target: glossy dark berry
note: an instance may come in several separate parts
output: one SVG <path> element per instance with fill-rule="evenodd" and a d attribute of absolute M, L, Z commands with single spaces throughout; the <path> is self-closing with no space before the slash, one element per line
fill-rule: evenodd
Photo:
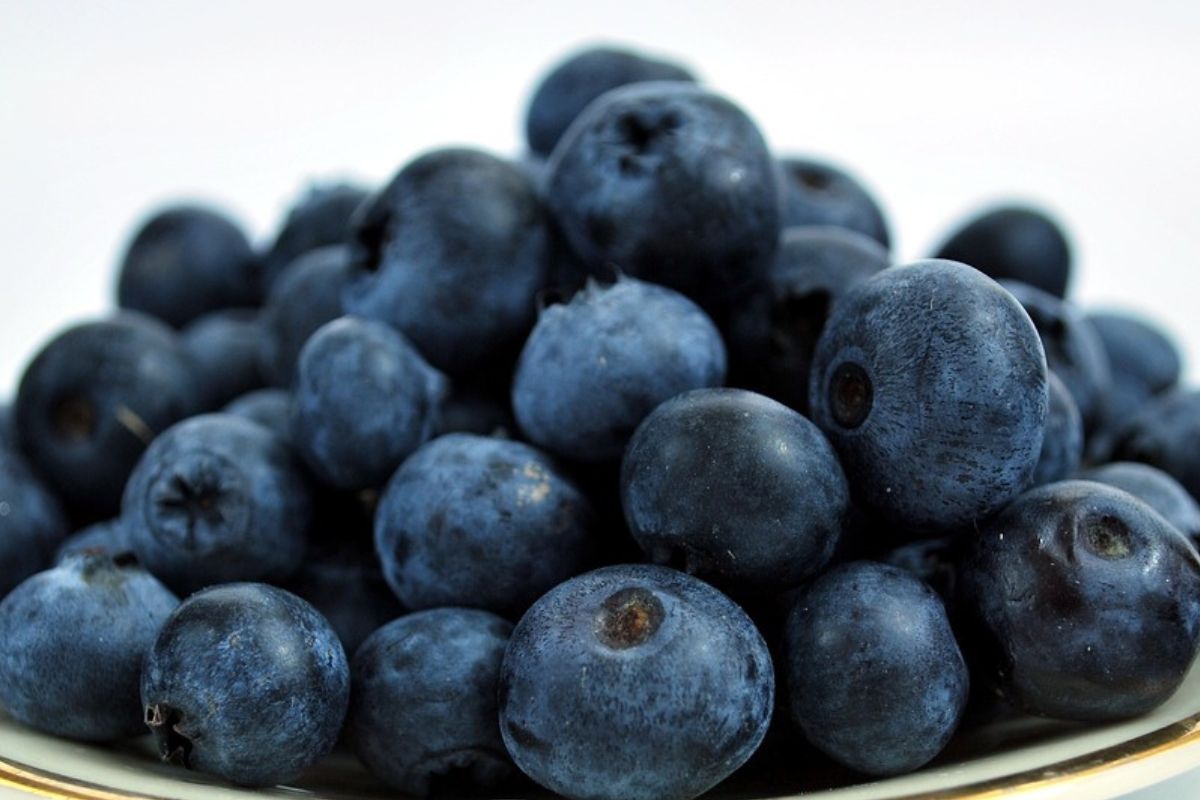
<path fill-rule="evenodd" d="M 1132 462 L 1114 462 L 1089 469 L 1080 475 L 1081 479 L 1103 483 L 1125 491 L 1143 501 L 1196 543 L 1200 538 L 1200 505 L 1187 490 L 1168 474 L 1147 464 Z"/>
<path fill-rule="evenodd" d="M 1071 276 L 1072 256 L 1070 245 L 1060 225 L 1042 210 L 1023 206 L 999 206 L 978 213 L 959 226 L 938 249 L 935 257 L 967 263 L 996 279 L 1008 279 L 1023 282 L 1060 298 L 1064 297 Z"/>
<path fill-rule="evenodd" d="M 337 488 L 356 489 L 380 487 L 404 459 L 432 436 L 448 386 L 443 375 L 428 365 L 406 338 L 382 323 L 345 316 L 323 326 L 309 340 L 301 352 L 290 418 L 291 439 L 306 463 L 321 480 Z"/>
<path fill-rule="evenodd" d="M 1148 505 L 1121 490 L 1089 481 L 1067 481 L 1036 488 L 1018 498 L 976 535 L 960 574 L 961 595 L 976 629 L 989 643 L 988 660 L 997 668 L 1003 690 L 1030 712 L 1067 720 L 1112 720 L 1144 714 L 1165 701 L 1181 683 L 1195 657 L 1200 639 L 1200 559 L 1188 540 Z"/>
<path fill-rule="evenodd" d="M 327 246 L 345 244 L 350 238 L 352 216 L 369 196 L 369 191 L 364 187 L 349 183 L 318 183 L 309 186 L 288 211 L 264 259 L 263 270 L 264 288 L 269 290 L 290 265 L 304 254 Z"/>
<path fill-rule="evenodd" d="M 909 772 L 927 763 L 945 747 L 962 717 L 968 697 L 968 672 L 940 598 L 925 584 L 900 568 L 868 562 L 854 562 L 839 566 L 819 578 L 803 592 L 791 610 L 786 629 L 786 665 L 791 714 L 810 742 L 835 760 L 858 771 L 883 776 Z"/>
<path fill-rule="evenodd" d="M 695 81 L 693 74 L 683 65 L 627 50 L 608 47 L 593 47 L 575 53 L 560 62 L 542 79 L 531 98 L 525 117 L 525 136 L 531 152 L 543 156 L 548 156 L 569 126 L 591 102 L 610 90 L 633 83 L 649 81 Z"/>
<path fill-rule="evenodd" d="M 876 241 L 886 250 L 891 245 L 888 227 L 879 204 L 859 181 L 844 171 L 828 163 L 810 158 L 791 157 L 781 160 L 781 166 L 785 181 L 785 196 L 783 206 L 783 224 L 788 227 L 831 226 L 859 233 Z"/>
<path fill-rule="evenodd" d="M 69 557 L 89 553 L 105 556 L 115 559 L 129 556 L 134 554 L 133 546 L 126 527 L 119 517 L 91 525 L 72 534 L 61 542 L 55 553 L 53 560 L 54 564 L 60 564 Z"/>
<path fill-rule="evenodd" d="M 544 309 L 520 356 L 512 386 L 513 407 L 518 424 L 529 440 L 559 455 L 583 461 L 605 461 L 619 458 L 635 428 L 654 407 L 672 396 L 691 389 L 718 386 L 725 380 L 726 356 L 721 336 L 710 319 L 687 298 L 667 288 L 623 277 L 611 286 L 590 285 L 565 304 L 553 305 Z"/>
<path fill-rule="evenodd" d="M 955 262 L 926 261 L 883 271 L 852 288 L 835 307 L 816 350 L 810 386 L 812 417 L 837 449 L 854 497 L 893 523 L 928 532 L 952 529 L 983 517 L 1009 500 L 1029 484 L 1041 450 L 1048 404 L 1045 360 L 1035 327 L 1014 298 L 982 273 Z"/>
<path fill-rule="evenodd" d="M 1084 431 L 1082 418 L 1072 396 L 1058 376 L 1051 370 L 1047 372 L 1049 399 L 1045 433 L 1040 454 L 1031 485 L 1035 486 L 1067 479 L 1075 476 L 1082 460 L 1084 445 Z"/>
<path fill-rule="evenodd" d="M 226 309 L 205 314 L 188 324 L 181 333 L 180 341 L 191 363 L 198 394 L 198 408 L 208 411 L 216 411 L 235 398 L 263 386 L 264 382 L 259 370 L 258 357 L 259 343 L 264 333 L 257 310 L 245 309 Z"/>
<path fill-rule="evenodd" d="M 520 769 L 544 787 L 570 798 L 626 800 L 684 800 L 700 795 L 732 773 L 753 753 L 764 737 L 773 705 L 774 671 L 765 642 L 743 610 L 704 582 L 667 568 L 645 565 L 607 567 L 572 579 L 541 598 L 519 622 L 508 645 L 501 672 L 499 698 L 501 729 L 506 747 Z"/>
<path fill-rule="evenodd" d="M 1146 403 L 1140 412 L 1129 421 L 1118 438 L 1113 460 L 1142 462 L 1163 470 L 1185 487 L 1194 498 L 1200 498 L 1200 390 L 1179 389 L 1155 398 Z"/>
<path fill-rule="evenodd" d="M 122 258 L 117 287 L 117 302 L 120 307 L 147 313 L 178 328 L 207 312 L 222 308 L 256 305 L 262 295 L 258 265 L 247 237 L 238 224 L 217 210 L 201 206 L 179 205 L 161 210 L 142 222 Z"/>
<path fill-rule="evenodd" d="M 450 434 L 431 441 L 406 460 L 384 489 L 375 517 L 375 544 L 385 576 L 403 605 L 411 610 L 443 606 L 469 606 L 511 615 L 522 613 L 538 596 L 585 568 L 592 553 L 593 521 L 589 500 L 546 454 L 523 443 L 466 434 Z"/>
<path fill-rule="evenodd" d="M 687 83 L 657 82 L 632 85 L 610 92 L 588 107 L 562 138 L 551 157 L 546 192 L 548 204 L 573 252 L 597 275 L 616 267 L 627 275 L 671 287 L 709 308 L 727 306 L 765 275 L 781 231 L 779 171 L 753 121 L 739 107 L 720 95 Z"/>
<path fill-rule="evenodd" d="M 652 561 L 677 567 L 718 586 L 765 591 L 789 588 L 822 570 L 834 551 L 849 505 L 849 489 L 833 449 L 815 425 L 795 411 L 756 393 L 734 389 L 703 389 L 682 394 L 658 406 L 639 427 L 626 450 L 621 469 L 622 502 L 631 533 Z"/>
<path fill-rule="evenodd" d="M 469 374 L 498 358 L 511 357 L 535 320 L 537 292 L 545 285 L 548 265 L 547 221 L 537 191 L 526 175 L 511 163 L 474 149 L 443 149 L 428 153 L 405 165 L 388 186 L 365 205 L 355 219 L 352 257 L 355 273 L 343 296 L 346 312 L 387 322 L 408 337 L 435 367 L 455 375 Z"/>
<path fill-rule="evenodd" d="M 49 566 L 55 551 L 69 531 L 68 524 L 58 500 L 42 483 L 25 462 L 16 452 L 0 446 L 0 599 L 24 579 Z"/>
<path fill-rule="evenodd" d="M 122 520 L 139 561 L 168 585 L 184 594 L 208 585 L 237 580 L 283 580 L 293 573 L 301 562 L 313 512 L 307 484 L 285 442 L 264 427 L 230 414 L 211 414 L 187 419 L 168 430 L 151 445 L 131 476 L 123 499 Z"/>
<path fill-rule="evenodd" d="M 141 696 L 145 723 L 150 727 L 162 758 L 243 786 L 262 787 L 292 781 L 334 747 L 349 701 L 349 668 L 342 646 L 326 621 L 308 603 L 282 589 L 255 583 L 233 583 L 206 589 L 187 598 L 166 621 L 146 657 L 141 678 Z"/>
<path fill-rule="evenodd" d="M 168 589 L 129 559 L 89 554 L 70 557 L 55 567 L 25 580 L 0 603 L 0 706 L 17 721 L 56 736 L 99 742 L 113 741 L 144 733 L 138 691 L 141 664 L 159 629 L 179 601 Z"/>
<path fill-rule="evenodd" d="M 222 409 L 223 413 L 239 416 L 264 426 L 285 440 L 290 440 L 290 425 L 289 421 L 291 396 L 287 390 L 269 388 L 256 390 L 237 397 Z"/>
<path fill-rule="evenodd" d="M 189 361 L 174 332 L 152 319 L 139 314 L 123 313 L 107 319 L 74 325 L 50 340 L 25 368 L 14 408 L 14 418 L 22 450 L 72 512 L 84 518 L 104 518 L 116 514 L 127 477 L 148 445 L 160 432 L 195 410 L 197 391 Z"/>
<path fill-rule="evenodd" d="M 414 797 L 445 793 L 477 793 L 492 788 L 513 770 L 501 739 L 496 697 L 501 664 L 513 624 L 484 610 L 441 608 L 410 614 L 392 622 L 372 634 L 352 660 L 352 700 L 347 721 L 347 735 L 357 755 L 373 773 L 391 787 Z"/>

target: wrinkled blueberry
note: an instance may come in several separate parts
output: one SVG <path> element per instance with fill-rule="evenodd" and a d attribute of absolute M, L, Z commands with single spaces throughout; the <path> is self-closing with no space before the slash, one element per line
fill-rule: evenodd
<path fill-rule="evenodd" d="M 585 568 L 592 548 L 592 510 L 585 496 L 549 457 L 531 446 L 517 442 L 464 434 L 451 434 L 432 441 L 408 458 L 388 483 L 375 516 L 375 542 L 385 576 L 405 608 L 420 609 L 441 606 L 470 606 L 507 614 L 520 614 L 541 594 Z"/>
<path fill-rule="evenodd" d="M 356 489 L 380 487 L 404 459 L 432 436 L 448 386 L 445 377 L 429 365 L 403 335 L 381 323 L 346 316 L 322 326 L 309 340 L 301 352 L 290 418 L 291 439 L 307 464 L 321 480 L 337 488 Z"/>
<path fill-rule="evenodd" d="M 178 328 L 207 312 L 222 308 L 257 305 L 261 294 L 258 264 L 246 235 L 236 223 L 219 211 L 201 206 L 179 205 L 160 210 L 142 222 L 124 254 L 119 270 L 117 301 L 119 307 L 147 313 Z"/>
<path fill-rule="evenodd" d="M 72 534 L 61 542 L 54 555 L 53 564 L 60 564 L 70 557 L 90 553 L 117 559 L 134 554 L 133 546 L 126 527 L 118 517 L 106 521 L 95 523 Z"/>
<path fill-rule="evenodd" d="M 623 277 L 610 287 L 591 284 L 566 304 L 553 305 L 544 309 L 520 356 L 512 385 L 513 408 L 518 424 L 531 441 L 558 454 L 585 462 L 618 459 L 635 428 L 657 404 L 689 389 L 719 386 L 725 378 L 726 358 L 722 338 L 710 319 L 696 305 L 672 290 Z"/>
<path fill-rule="evenodd" d="M 1114 462 L 1089 469 L 1080 475 L 1081 479 L 1102 483 L 1125 491 L 1146 503 L 1180 531 L 1196 542 L 1200 537 L 1200 506 L 1189 492 L 1168 474 L 1147 464 L 1132 462 Z"/>
<path fill-rule="evenodd" d="M 501 663 L 513 624 L 484 610 L 441 608 L 410 614 L 392 622 L 372 634 L 352 660 L 352 700 L 347 720 L 347 733 L 354 750 L 370 771 L 391 787 L 410 795 L 474 793 L 493 787 L 513 769 L 500 736 L 496 696 Z"/>
<path fill-rule="evenodd" d="M 341 645 L 328 623 L 306 602 L 284 590 L 262 584 L 234 583 L 203 590 L 186 599 L 165 622 L 145 659 L 141 680 L 141 697 L 145 722 L 153 733 L 162 758 L 249 788 L 290 782 L 334 747 L 349 701 L 349 666 Z"/>
<path fill-rule="evenodd" d="M 626 565 L 603 568 L 569 580 L 542 597 L 515 627 L 502 664 L 499 694 L 501 729 L 506 747 L 520 769 L 542 786 L 570 798 L 597 800 L 684 800 L 698 796 L 727 777 L 750 757 L 765 736 L 773 705 L 774 673 L 767 646 L 747 615 L 724 595 L 697 579 L 660 566 Z"/>
<path fill-rule="evenodd" d="M 290 425 L 289 420 L 291 396 L 287 390 L 268 388 L 253 391 L 236 398 L 225 406 L 223 413 L 235 415 L 260 424 L 275 433 L 286 441 L 290 441 Z"/>
<path fill-rule="evenodd" d="M 1031 486 L 1035 486 L 1071 478 L 1079 468 L 1083 453 L 1084 435 L 1082 418 L 1072 396 L 1058 376 L 1051 369 L 1047 374 L 1049 404 L 1046 419 L 1046 427 L 1040 456 L 1035 469 Z"/>
<path fill-rule="evenodd" d="M 0 446 L 0 599 L 21 581 L 49 565 L 56 548 L 68 533 L 68 524 L 58 500 L 42 483 L 25 462 L 16 452 Z"/>
<path fill-rule="evenodd" d="M 170 586 L 185 594 L 208 585 L 237 580 L 283 580 L 293 573 L 301 562 L 312 513 L 306 482 L 284 441 L 260 425 L 229 414 L 211 414 L 190 418 L 169 429 L 152 444 L 131 476 L 123 500 L 122 519 L 140 563 Z"/>
<path fill-rule="evenodd" d="M 944 748 L 961 720 L 967 702 L 969 676 L 942 603 L 933 590 L 909 573 L 895 567 L 868 562 L 855 562 L 839 566 L 817 579 L 797 600 L 788 619 L 786 634 L 786 666 L 792 716 L 811 743 L 842 764 L 871 775 L 887 776 L 911 771 L 927 763 Z"/>
<path fill-rule="evenodd" d="M 1142 462 L 1161 469 L 1183 485 L 1193 497 L 1200 499 L 1200 389 L 1179 389 L 1154 398 L 1146 403 L 1141 410 L 1123 429 L 1116 446 L 1114 460 Z"/>
<path fill-rule="evenodd" d="M 789 157 L 781 161 L 785 182 L 785 197 L 783 205 L 783 224 L 788 227 L 831 226 L 859 233 L 876 241 L 886 250 L 891 245 L 888 227 L 879 205 L 861 183 L 844 171 L 828 163 L 810 158 Z"/>
<path fill-rule="evenodd" d="M 837 450 L 854 496 L 895 524 L 932 533 L 964 525 L 997 509 L 1029 484 L 1041 450 L 1048 404 L 1045 358 L 1035 327 L 1014 298 L 982 273 L 959 263 L 932 260 L 885 270 L 850 289 L 834 309 L 816 350 L 810 386 L 812 417 Z"/>
<path fill-rule="evenodd" d="M 195 410 L 196 392 L 191 365 L 175 334 L 157 321 L 139 314 L 123 313 L 107 319 L 79 324 L 66 329 L 46 344 L 25 369 L 13 411 L 22 450 L 72 512 L 81 517 L 97 519 L 116 514 L 126 479 L 148 444 L 160 432 Z"/>
<path fill-rule="evenodd" d="M 753 121 L 728 99 L 692 84 L 654 81 L 613 90 L 589 106 L 562 138 L 551 157 L 546 193 L 548 204 L 573 251 L 598 275 L 615 267 L 627 275 L 671 287 L 709 308 L 726 306 L 764 276 L 776 248 L 781 228 L 779 171 Z"/>
<path fill-rule="evenodd" d="M 1042 210 L 1022 206 L 999 206 L 978 213 L 959 226 L 938 249 L 936 257 L 965 263 L 996 279 L 1008 279 L 1023 282 L 1059 298 L 1064 298 L 1071 274 L 1072 258 L 1070 245 L 1061 227 Z"/>
<path fill-rule="evenodd" d="M 849 489 L 832 447 L 815 425 L 798 413 L 764 396 L 737 389 L 700 389 L 676 397 L 657 407 L 640 425 L 626 450 L 621 469 L 622 502 L 631 533 L 653 562 L 675 566 L 716 585 L 759 590 L 779 590 L 793 586 L 822 570 L 834 551 L 849 504 Z"/>
<path fill-rule="evenodd" d="M 1087 481 L 1065 481 L 1030 490 L 1008 506 L 975 536 L 960 573 L 959 588 L 976 630 L 982 631 L 989 644 L 986 660 L 996 666 L 1003 690 L 1032 713 L 1073 720 L 1108 720 L 1136 716 L 1157 707 L 1177 689 L 1193 661 L 1200 641 L 1200 559 L 1187 539 L 1149 506 L 1120 489 Z"/>
<path fill-rule="evenodd" d="M 264 288 L 269 290 L 290 265 L 306 253 L 331 245 L 342 245 L 350 238 L 352 216 L 370 195 L 366 188 L 350 183 L 317 183 L 310 186 L 289 210 L 264 260 L 263 271 Z"/>
<path fill-rule="evenodd" d="M 434 366 L 451 374 L 466 374 L 514 351 L 535 321 L 536 294 L 545 285 L 548 263 L 548 230 L 543 206 L 531 181 L 513 164 L 477 150 L 445 149 L 430 152 L 409 163 L 356 215 L 352 248 L 353 276 L 343 295 L 346 312 L 387 322 L 408 337 Z"/>
<path fill-rule="evenodd" d="M 208 313 L 192 321 L 182 331 L 180 341 L 191 362 L 198 394 L 196 407 L 208 411 L 217 410 L 235 398 L 263 386 L 258 364 L 258 351 L 263 332 L 257 311 L 245 309 L 228 309 Z"/>
<path fill-rule="evenodd" d="M 0 608 L 0 706 L 20 722 L 53 735 L 88 741 L 112 741 L 145 733 L 139 708 L 138 685 L 142 661 L 162 624 L 179 602 L 162 584 L 130 560 L 88 554 L 69 557 L 58 566 L 30 577 L 5 597 Z"/>

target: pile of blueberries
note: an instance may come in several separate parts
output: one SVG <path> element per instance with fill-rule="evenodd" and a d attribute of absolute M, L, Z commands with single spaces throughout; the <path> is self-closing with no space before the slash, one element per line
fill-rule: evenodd
<path fill-rule="evenodd" d="M 256 249 L 225 213 L 189 204 L 162 209 L 139 226 L 120 262 L 116 313 L 60 331 L 31 360 L 0 420 L 0 707 L 18 722 L 62 738 L 108 743 L 151 732 L 163 758 L 246 787 L 292 782 L 337 745 L 352 751 L 379 780 L 405 794 L 528 793 L 534 783 L 571 798 L 685 800 L 775 758 L 797 773 L 823 758 L 868 777 L 907 773 L 937 757 L 973 709 L 984 720 L 1004 711 L 1099 722 L 1145 714 L 1180 687 L 1200 644 L 1200 391 L 1181 389 L 1178 349 L 1156 326 L 1126 313 L 1085 312 L 1066 298 L 1073 255 L 1059 224 L 1033 207 L 991 207 L 957 226 L 931 260 L 894 265 L 882 211 L 855 179 L 818 160 L 775 157 L 747 113 L 673 62 L 597 47 L 560 62 L 537 87 L 526 115 L 529 154 L 514 161 L 471 149 L 435 149 L 406 164 L 386 186 L 318 185 L 294 204 L 269 247 Z"/>

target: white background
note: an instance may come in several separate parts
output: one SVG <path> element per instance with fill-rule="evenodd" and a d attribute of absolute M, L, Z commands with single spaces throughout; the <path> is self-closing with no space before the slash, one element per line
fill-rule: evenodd
<path fill-rule="evenodd" d="M 677 56 L 692 64 L 711 85 L 741 101 L 778 151 L 827 155 L 850 167 L 882 198 L 902 259 L 925 255 L 953 220 L 987 200 L 1015 197 L 1045 203 L 1069 225 L 1079 258 L 1074 294 L 1082 301 L 1145 308 L 1179 338 L 1192 365 L 1200 361 L 1200 322 L 1195 313 L 1200 215 L 1200 2 L 1010 2 L 995 8 L 979 3 L 867 1 L 739 3 L 563 2 L 233 2 L 81 2 L 0 0 L 0 398 L 11 394 L 24 360 L 57 326 L 103 311 L 110 302 L 114 265 L 136 220 L 159 201 L 195 197 L 223 204 L 243 220 L 258 241 L 267 241 L 283 209 L 308 179 L 351 176 L 378 183 L 418 151 L 448 143 L 473 144 L 504 154 L 520 153 L 523 106 L 537 75 L 571 47 L 597 40 L 627 42 Z"/>

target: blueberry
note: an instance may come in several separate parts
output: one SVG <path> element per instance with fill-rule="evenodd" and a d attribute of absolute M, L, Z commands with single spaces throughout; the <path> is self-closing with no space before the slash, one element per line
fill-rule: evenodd
<path fill-rule="evenodd" d="M 962 545 L 961 539 L 953 535 L 931 538 L 919 539 L 902 544 L 881 555 L 880 561 L 908 572 L 929 586 L 947 603 L 952 602 L 955 596 L 958 566 Z"/>
<path fill-rule="evenodd" d="M 10 403 L 0 403 L 0 448 L 7 449 L 16 450 L 18 446 L 16 434 L 12 421 L 12 408 Z"/>
<path fill-rule="evenodd" d="M 263 267 L 265 288 L 269 290 L 292 263 L 305 254 L 330 245 L 340 245 L 348 241 L 351 229 L 350 224 L 353 215 L 369 196 L 369 191 L 360 185 L 344 183 L 313 183 L 288 211 L 265 258 Z"/>
<path fill-rule="evenodd" d="M 321 327 L 302 349 L 290 417 L 291 439 L 313 473 L 333 487 L 348 489 L 374 488 L 382 485 L 402 461 L 432 436 L 448 386 L 445 377 L 428 365 L 403 335 L 380 323 L 345 316 Z"/>
<path fill-rule="evenodd" d="M 626 450 L 621 469 L 622 502 L 631 532 L 653 562 L 674 565 L 718 586 L 766 591 L 788 588 L 821 571 L 833 553 L 849 505 L 849 489 L 833 449 L 815 425 L 798 413 L 766 397 L 738 389 L 700 389 L 676 397 L 657 407 L 640 425 Z"/>
<path fill-rule="evenodd" d="M 192 321 L 182 330 L 181 343 L 191 362 L 195 377 L 198 407 L 207 411 L 217 410 L 233 399 L 264 385 L 258 366 L 258 351 L 263 332 L 257 311 L 248 309 L 227 309 L 208 313 Z"/>
<path fill-rule="evenodd" d="M 1091 324 L 1073 304 L 1026 284 L 1006 280 L 1000 282 L 1023 306 L 1037 328 L 1044 347 L 1047 363 L 1063 382 L 1075 401 L 1087 432 L 1093 429 L 1102 421 L 1103 401 L 1111 386 L 1111 372 L 1102 342 Z"/>
<path fill-rule="evenodd" d="M 695 78 L 689 69 L 676 63 L 623 49 L 604 47 L 593 47 L 575 53 L 558 64 L 544 77 L 533 94 L 526 114 L 525 131 L 530 150 L 541 156 L 548 156 L 571 124 L 591 102 L 610 90 L 633 83 L 649 81 L 681 81 L 694 82 Z"/>
<path fill-rule="evenodd" d="M 529 178 L 511 163 L 474 149 L 439 149 L 408 163 L 356 216 L 353 241 L 354 274 L 342 297 L 347 313 L 384 321 L 406 334 L 436 368 L 458 375 L 468 374 L 514 352 L 534 322 L 537 294 L 546 282 L 548 263 L 548 237 L 546 216 L 536 190 Z"/>
<path fill-rule="evenodd" d="M 961 720 L 968 697 L 969 674 L 940 599 L 933 590 L 909 573 L 892 566 L 867 562 L 854 562 L 837 567 L 816 580 L 798 599 L 788 619 L 786 633 L 786 670 L 793 717 L 810 742 L 838 762 L 869 775 L 886 776 L 912 771 L 930 761 L 945 747 Z"/>
<path fill-rule="evenodd" d="M 56 548 L 68 533 L 68 525 L 59 501 L 42 483 L 25 462 L 16 452 L 0 446 L 0 599 L 21 581 L 49 565 Z"/>
<path fill-rule="evenodd" d="M 262 314 L 263 334 L 259 343 L 259 369 L 266 379 L 275 386 L 293 385 L 300 352 L 311 335 L 323 325 L 342 316 L 342 293 L 351 278 L 350 252 L 346 246 L 328 246 L 305 253 L 280 274 L 268 293 Z"/>
<path fill-rule="evenodd" d="M 967 263 L 996 279 L 1009 279 L 1023 282 L 1060 298 L 1065 296 L 1072 265 L 1071 249 L 1065 234 L 1057 222 L 1041 210 L 1032 207 L 1004 205 L 981 211 L 959 226 L 938 249 L 935 257 Z"/>
<path fill-rule="evenodd" d="M 933 260 L 885 270 L 851 289 L 833 310 L 815 353 L 810 386 L 811 416 L 837 449 L 855 498 L 895 524 L 932 533 L 965 525 L 1002 506 L 1029 484 L 1041 450 L 1048 402 L 1045 358 L 1035 327 L 1015 299 L 983 274 L 960 263 Z"/>
<path fill-rule="evenodd" d="M 300 565 L 312 514 L 307 484 L 285 443 L 266 428 L 227 413 L 193 417 L 169 429 L 150 446 L 131 476 L 123 500 L 122 518 L 139 561 L 168 585 L 184 594 L 211 584 L 237 580 L 284 580 Z"/>
<path fill-rule="evenodd" d="M 1200 539 L 1200 505 L 1187 490 L 1168 474 L 1150 465 L 1133 462 L 1114 462 L 1089 469 L 1080 475 L 1081 479 L 1102 483 L 1125 491 L 1146 503 L 1180 531 L 1195 542 Z"/>
<path fill-rule="evenodd" d="M 117 559 L 133 554 L 134 550 L 126 527 L 118 517 L 106 521 L 95 523 L 72 534 L 61 542 L 55 553 L 53 560 L 54 564 L 60 564 L 70 557 L 87 553 L 91 553 Z"/>
<path fill-rule="evenodd" d="M 616 267 L 628 275 L 671 287 L 711 309 L 728 305 L 765 275 L 781 231 L 780 174 L 754 121 L 728 99 L 692 84 L 654 81 L 612 90 L 587 108 L 556 146 L 548 169 L 547 202 L 572 249 L 595 273 Z"/>
<path fill-rule="evenodd" d="M 0 602 L 0 706 L 19 722 L 56 736 L 92 741 L 113 741 L 145 732 L 139 709 L 138 684 L 142 661 L 160 627 L 180 601 L 159 582 L 127 558 L 113 559 L 93 553 L 70 557 L 56 567 L 29 577 Z"/>
<path fill-rule="evenodd" d="M 469 389 L 461 390 L 456 386 L 443 404 L 442 412 L 435 431 L 436 437 L 449 433 L 466 433 L 507 437 L 517 429 L 507 397 L 502 400 L 494 399 L 481 392 L 473 391 Z"/>
<path fill-rule="evenodd" d="M 879 205 L 861 183 L 843 170 L 816 159 L 791 157 L 782 160 L 781 165 L 785 181 L 785 197 L 783 207 L 783 224 L 788 227 L 831 226 L 859 233 L 876 241 L 886 250 L 891 245 L 888 227 Z"/>
<path fill-rule="evenodd" d="M 1058 376 L 1051 369 L 1047 374 L 1049 400 L 1045 432 L 1040 456 L 1035 469 L 1031 485 L 1035 486 L 1067 479 L 1074 476 L 1082 459 L 1084 444 L 1084 432 L 1082 418 L 1072 396 Z"/>
<path fill-rule="evenodd" d="M 725 378 L 726 358 L 721 336 L 710 319 L 693 303 L 672 290 L 623 277 L 611 286 L 590 285 L 565 305 L 553 305 L 544 309 L 520 356 L 512 385 L 513 408 L 520 428 L 531 441 L 558 454 L 585 462 L 618 459 L 635 428 L 657 404 L 689 389 L 719 386 Z"/>
<path fill-rule="evenodd" d="M 1200 499 L 1200 390 L 1178 389 L 1152 399 L 1124 426 L 1116 444 L 1114 460 L 1142 462 L 1161 469 L 1179 482 L 1195 498 Z"/>
<path fill-rule="evenodd" d="M 107 319 L 79 324 L 66 329 L 46 344 L 25 369 L 14 408 L 14 420 L 23 451 L 73 513 L 81 517 L 97 519 L 115 515 L 126 479 L 148 444 L 161 431 L 195 410 L 196 390 L 190 364 L 174 333 L 153 319 L 138 314 L 122 313 Z"/>
<path fill-rule="evenodd" d="M 1200 641 L 1200 559 L 1186 538 L 1148 505 L 1121 490 L 1089 481 L 1065 481 L 1033 489 L 1018 498 L 974 536 L 960 573 L 960 589 L 975 630 L 982 631 L 991 648 L 987 659 L 996 664 L 1004 691 L 1032 713 L 1072 720 L 1108 720 L 1136 716 L 1157 707 L 1177 689 L 1193 661 Z"/>
<path fill-rule="evenodd" d="M 179 328 L 206 312 L 222 308 L 257 305 L 261 294 L 258 265 L 246 235 L 238 225 L 220 211 L 202 206 L 178 205 L 160 210 L 142 222 L 124 254 L 119 270 L 117 301 L 120 308 L 145 312 Z"/>
<path fill-rule="evenodd" d="M 347 722 L 347 735 L 356 753 L 370 771 L 394 789 L 416 797 L 442 793 L 445 788 L 473 794 L 493 787 L 513 770 L 500 736 L 496 696 L 501 663 L 513 624 L 485 611 L 455 608 L 442 608 L 409 614 L 372 633 L 352 661 L 352 700 Z"/>
<path fill-rule="evenodd" d="M 308 603 L 282 589 L 255 583 L 233 583 L 206 589 L 187 598 L 166 621 L 146 657 L 141 677 L 141 699 L 147 721 L 163 758 L 247 787 L 263 787 L 291 781 L 334 747 L 349 701 L 349 667 L 341 645 L 328 623 Z"/>
<path fill-rule="evenodd" d="M 598 800 L 684 800 L 700 795 L 734 772 L 756 750 L 766 732 L 773 704 L 774 672 L 766 644 L 747 615 L 724 595 L 699 580 L 666 568 L 648 565 L 606 567 L 572 579 L 543 596 L 518 623 L 508 645 L 501 670 L 499 696 L 501 731 L 507 748 L 520 770 L 548 789 L 571 798 Z"/>
<path fill-rule="evenodd" d="M 733 309 L 725 326 L 730 358 L 731 383 L 756 390 L 805 414 L 808 408 L 808 383 L 813 353 L 831 310 L 849 288 L 890 265 L 888 254 L 879 244 L 861 234 L 834 227 L 786 228 L 764 284 Z"/>
<path fill-rule="evenodd" d="M 1098 336 L 1108 358 L 1115 382 L 1137 382 L 1148 395 L 1162 393 L 1172 388 L 1179 382 L 1182 370 L 1182 359 L 1177 346 L 1170 336 L 1153 323 L 1137 315 L 1114 311 L 1095 311 L 1084 315 Z"/>
<path fill-rule="evenodd" d="M 415 609 L 455 605 L 481 608 L 504 614 L 521 614 L 539 595 L 585 568 L 592 544 L 592 511 L 585 496 L 548 456 L 524 443 L 463 434 L 452 434 L 433 440 L 408 458 L 388 483 L 375 516 L 375 544 L 387 580 L 405 607 Z"/>
<path fill-rule="evenodd" d="M 264 426 L 286 441 L 290 441 L 290 425 L 289 420 L 291 396 L 287 390 L 268 388 L 253 391 L 236 398 L 225 406 L 223 413 L 239 416 Z"/>

